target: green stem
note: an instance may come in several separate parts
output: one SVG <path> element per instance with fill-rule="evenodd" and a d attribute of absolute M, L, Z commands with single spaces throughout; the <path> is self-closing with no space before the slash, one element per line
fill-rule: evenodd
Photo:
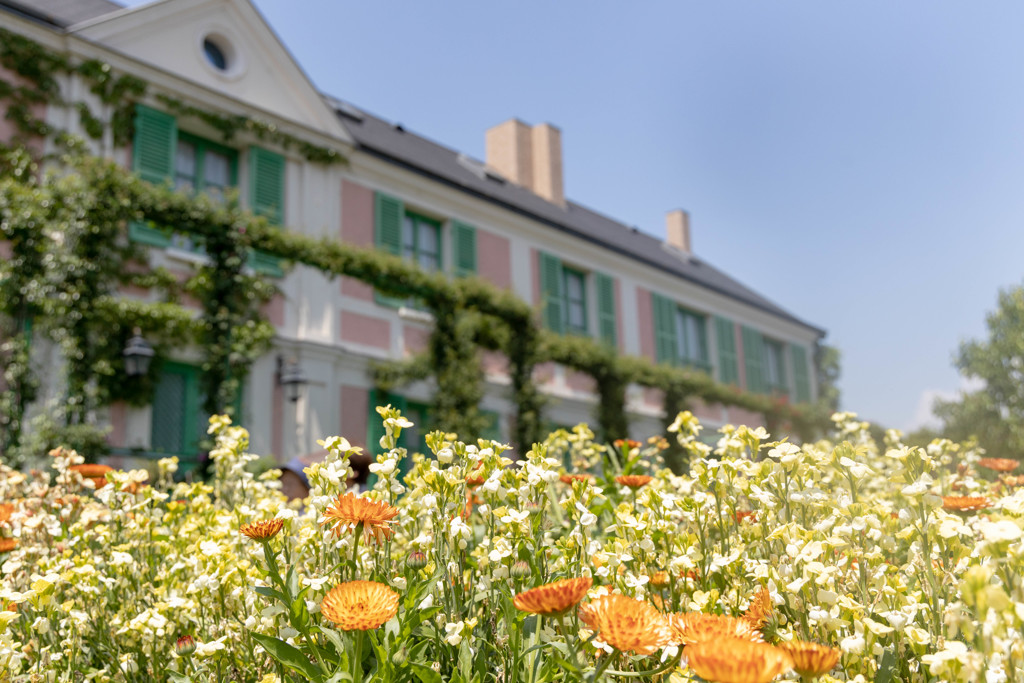
<path fill-rule="evenodd" d="M 353 631 L 354 647 L 354 653 L 351 665 L 353 682 L 363 681 L 362 658 L 362 650 L 363 646 L 364 632 L 360 630 Z"/>

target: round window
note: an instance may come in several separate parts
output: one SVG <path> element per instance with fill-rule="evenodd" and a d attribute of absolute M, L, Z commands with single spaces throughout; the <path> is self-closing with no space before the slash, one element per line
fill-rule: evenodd
<path fill-rule="evenodd" d="M 225 72 L 228 68 L 228 59 L 223 49 L 212 38 L 208 37 L 203 40 L 203 48 L 204 54 L 209 63 L 217 69 Z"/>

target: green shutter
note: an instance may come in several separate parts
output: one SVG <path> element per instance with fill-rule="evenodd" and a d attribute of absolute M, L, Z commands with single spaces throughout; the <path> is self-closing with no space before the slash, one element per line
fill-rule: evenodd
<path fill-rule="evenodd" d="M 676 304 L 670 299 L 657 293 L 651 292 L 654 325 L 656 361 L 660 363 L 670 363 L 674 364 L 677 360 L 677 353 L 678 345 L 676 333 L 675 318 Z"/>
<path fill-rule="evenodd" d="M 257 250 L 251 250 L 246 264 L 255 272 L 277 278 L 282 278 L 285 274 L 281 264 L 282 258 Z"/>
<path fill-rule="evenodd" d="M 494 441 L 502 441 L 500 421 L 500 417 L 498 413 L 494 411 L 484 410 L 480 410 L 480 415 L 487 420 L 486 424 L 481 433 L 481 438 Z"/>
<path fill-rule="evenodd" d="M 402 220 L 404 215 L 404 207 L 401 200 L 378 192 L 375 196 L 375 246 L 383 251 L 397 256 L 401 255 Z M 405 303 L 403 299 L 390 297 L 375 292 L 375 299 L 378 304 L 395 308 L 400 307 Z"/>
<path fill-rule="evenodd" d="M 744 326 L 742 330 L 743 349 L 745 364 L 747 390 L 754 393 L 766 393 L 767 389 L 764 377 L 764 340 L 762 335 L 757 331 Z"/>
<path fill-rule="evenodd" d="M 794 388 L 793 397 L 797 403 L 805 403 L 810 402 L 811 398 L 809 372 L 806 349 L 802 346 L 794 344 L 790 344 L 791 356 L 794 378 Z"/>
<path fill-rule="evenodd" d="M 286 164 L 283 156 L 258 147 L 251 147 L 249 151 L 250 203 L 253 213 L 266 217 L 272 225 L 282 225 L 284 221 L 285 171 Z"/>
<path fill-rule="evenodd" d="M 615 298 L 613 277 L 595 271 L 594 276 L 596 285 L 597 295 L 598 326 L 599 338 L 605 343 L 613 348 L 617 348 L 617 331 Z"/>
<path fill-rule="evenodd" d="M 719 381 L 726 384 L 738 385 L 739 381 L 738 368 L 738 358 L 736 344 L 734 322 L 723 317 L 715 316 L 715 328 L 718 351 Z"/>
<path fill-rule="evenodd" d="M 134 121 L 135 132 L 132 149 L 133 155 L 133 169 L 142 179 L 155 184 L 163 184 L 173 177 L 177 143 L 177 130 L 175 118 L 163 112 L 140 105 L 136 105 L 136 115 Z M 160 247 L 170 246 L 171 235 L 170 231 L 160 229 L 151 224 L 133 221 L 129 225 L 129 236 L 131 240 L 144 244 Z"/>
<path fill-rule="evenodd" d="M 196 367 L 180 363 L 166 362 L 161 369 L 161 376 L 153 396 L 151 427 L 151 450 L 155 452 L 181 456 L 196 462 L 199 452 L 199 443 L 205 432 L 206 417 L 201 412 L 202 399 L 199 389 L 199 375 Z"/>
<path fill-rule="evenodd" d="M 558 258 L 543 252 L 539 252 L 540 281 L 543 321 L 545 326 L 552 331 L 558 333 L 563 333 L 565 325 L 564 316 L 564 297 L 562 264 Z"/>
<path fill-rule="evenodd" d="M 133 142 L 133 169 L 142 179 L 155 184 L 161 184 L 173 178 L 177 144 L 177 130 L 175 118 L 165 113 L 137 104 L 134 122 L 135 134 Z"/>
<path fill-rule="evenodd" d="M 471 225 L 456 221 L 452 221 L 452 236 L 454 257 L 453 259 L 455 276 L 462 277 L 477 274 L 477 248 L 476 229 Z"/>

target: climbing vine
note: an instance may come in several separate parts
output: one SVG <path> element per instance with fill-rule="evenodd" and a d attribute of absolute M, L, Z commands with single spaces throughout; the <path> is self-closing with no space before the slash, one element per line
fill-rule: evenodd
<path fill-rule="evenodd" d="M 395 256 L 334 241 L 312 239 L 295 230 L 282 230 L 230 203 L 223 205 L 147 184 L 115 164 L 86 156 L 71 138 L 61 138 L 67 176 L 40 179 L 21 151 L 0 163 L 2 237 L 13 254 L 0 279 L 0 322 L 3 326 L 6 394 L 0 405 L 0 426 L 5 444 L 18 440 L 25 408 L 34 398 L 37 384 L 29 363 L 28 334 L 45 334 L 60 344 L 67 361 L 69 421 L 87 422 L 96 408 L 117 399 L 144 404 L 152 394 L 157 364 L 138 382 L 124 383 L 121 352 L 134 326 L 143 329 L 160 356 L 172 348 L 195 342 L 201 350 L 207 412 L 230 412 L 248 367 L 269 348 L 274 331 L 259 311 L 275 288 L 246 269 L 246 259 L 253 249 L 336 276 L 354 277 L 389 296 L 420 299 L 434 319 L 428 351 L 409 360 L 377 365 L 374 371 L 378 385 L 385 388 L 432 377 L 435 385 L 435 416 L 444 427 L 472 434 L 483 426 L 479 408 L 484 379 L 478 349 L 499 350 L 507 360 L 514 406 L 513 441 L 526 448 L 541 437 L 544 398 L 532 376 L 537 365 L 551 360 L 594 377 L 599 401 L 596 418 L 603 435 L 609 439 L 628 434 L 627 388 L 632 384 L 662 389 L 670 416 L 690 397 L 749 409 L 808 432 L 821 423 L 822 412 L 724 386 L 699 371 L 656 365 L 647 359 L 622 356 L 595 340 L 554 335 L 540 329 L 530 305 L 476 277 L 453 281 L 438 273 L 425 272 Z M 98 139 L 109 125 L 116 145 L 131 140 L 133 103 L 147 93 L 148 84 L 132 76 L 114 74 L 107 64 L 95 59 L 76 64 L 15 33 L 0 28 L 0 64 L 17 76 L 14 83 L 0 78 L 0 98 L 17 130 L 14 145 L 55 133 L 32 113 L 37 104 L 73 106 L 87 135 Z M 168 227 L 203 244 L 208 260 L 183 284 L 166 271 L 148 269 L 145 248 L 127 239 L 126 228 L 132 220 Z M 293 137 L 255 118 L 206 111 L 164 95 L 155 95 L 170 112 L 204 121 L 228 141 L 240 131 L 297 150 L 309 160 L 327 164 L 345 160 L 338 153 Z M 74 73 L 84 78 L 107 111 L 97 116 L 85 102 L 63 103 L 57 76 Z M 157 301 L 126 298 L 119 291 L 129 285 L 160 293 Z M 200 303 L 198 317 L 180 304 L 186 295 Z"/>

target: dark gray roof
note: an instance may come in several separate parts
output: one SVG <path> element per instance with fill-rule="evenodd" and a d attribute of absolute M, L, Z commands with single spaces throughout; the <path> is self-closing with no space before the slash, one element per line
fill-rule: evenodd
<path fill-rule="evenodd" d="M 607 248 L 643 263 L 807 328 L 824 337 L 824 330 L 799 319 L 766 298 L 702 260 L 667 247 L 658 239 L 571 201 L 563 208 L 487 170 L 482 163 L 363 111 L 343 101 L 326 97 L 356 142 L 365 151 L 473 194 L 540 221 L 554 228 Z"/>
<path fill-rule="evenodd" d="M 0 0 L 0 7 L 4 7 L 24 16 L 61 28 L 66 28 L 73 25 L 123 8 L 123 6 L 110 0 Z"/>

